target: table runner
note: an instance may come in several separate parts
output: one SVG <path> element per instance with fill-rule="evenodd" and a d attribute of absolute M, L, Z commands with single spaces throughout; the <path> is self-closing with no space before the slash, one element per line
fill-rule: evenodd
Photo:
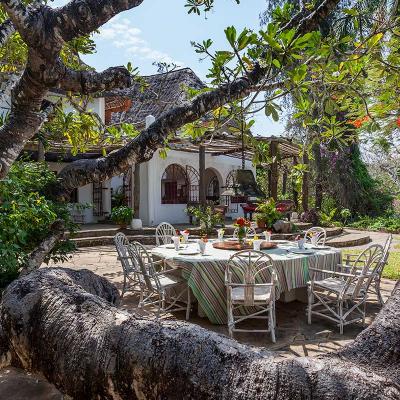
<path fill-rule="evenodd" d="M 189 256 L 179 255 L 174 249 L 158 248 L 153 249 L 152 254 L 165 259 L 176 267 L 182 269 L 182 275 L 187 281 L 200 306 L 210 321 L 215 324 L 227 324 L 226 292 L 225 281 L 225 269 L 230 256 L 236 252 L 215 249 L 208 243 L 205 256 Z M 335 249 L 317 250 L 313 255 L 301 255 L 288 252 L 291 247 L 282 245 L 277 249 L 263 251 L 272 258 L 274 267 L 277 273 L 279 285 L 278 289 L 280 293 L 296 288 L 305 287 L 309 279 L 309 268 L 333 270 L 335 266 L 341 262 L 341 252 Z M 192 243 L 191 247 L 196 245 Z"/>

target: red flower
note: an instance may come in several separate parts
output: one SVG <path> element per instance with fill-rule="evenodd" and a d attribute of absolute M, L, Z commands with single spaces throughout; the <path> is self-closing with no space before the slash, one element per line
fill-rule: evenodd
<path fill-rule="evenodd" d="M 242 217 L 240 217 L 236 220 L 235 224 L 240 227 L 250 226 L 251 224 L 251 222 Z"/>
<path fill-rule="evenodd" d="M 360 128 L 363 124 L 364 123 L 369 121 L 370 119 L 371 118 L 367 115 L 363 117 L 352 121 L 351 120 L 347 121 L 347 123 L 352 125 L 356 128 Z"/>
<path fill-rule="evenodd" d="M 396 121 L 397 126 L 400 128 L 400 117 L 398 117 Z"/>

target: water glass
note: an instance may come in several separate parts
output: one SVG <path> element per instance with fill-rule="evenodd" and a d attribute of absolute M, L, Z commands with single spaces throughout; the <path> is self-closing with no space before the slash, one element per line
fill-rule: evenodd
<path fill-rule="evenodd" d="M 262 239 L 257 239 L 253 240 L 253 249 L 256 251 L 260 251 L 260 248 L 263 241 Z"/>
<path fill-rule="evenodd" d="M 179 236 L 172 236 L 172 238 L 171 238 L 175 247 L 176 252 L 177 251 L 179 250 L 180 240 Z"/>
<path fill-rule="evenodd" d="M 204 255 L 206 247 L 206 242 L 204 242 L 204 241 L 200 239 L 198 242 L 199 248 L 200 253 L 203 255 Z"/>
<path fill-rule="evenodd" d="M 183 238 L 183 240 L 185 244 L 188 243 L 189 233 L 181 231 L 182 232 L 180 232 Z"/>
<path fill-rule="evenodd" d="M 268 242 L 272 241 L 271 240 L 271 233 L 268 231 L 264 231 L 263 233 L 265 237 L 265 240 Z"/>
<path fill-rule="evenodd" d="M 305 240 L 304 238 L 299 240 L 298 239 L 297 245 L 298 243 L 298 248 L 300 249 L 304 249 Z"/>
<path fill-rule="evenodd" d="M 223 241 L 224 231 L 223 229 L 218 229 L 217 233 L 218 237 L 218 241 L 221 242 Z"/>

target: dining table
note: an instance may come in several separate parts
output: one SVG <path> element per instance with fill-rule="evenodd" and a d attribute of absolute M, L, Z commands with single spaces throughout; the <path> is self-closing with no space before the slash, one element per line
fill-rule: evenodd
<path fill-rule="evenodd" d="M 225 281 L 225 270 L 230 258 L 236 251 L 232 250 L 218 249 L 213 247 L 214 240 L 208 240 L 204 254 L 200 254 L 198 241 L 190 241 L 185 244 L 181 244 L 178 250 L 171 244 L 159 246 L 152 249 L 153 256 L 164 260 L 170 265 L 179 270 L 182 276 L 186 281 L 198 303 L 199 314 L 206 317 L 214 324 L 227 324 L 227 301 Z M 341 261 L 341 250 L 325 246 L 313 246 L 306 244 L 304 249 L 299 249 L 295 242 L 277 241 L 276 248 L 261 251 L 270 256 L 277 275 L 277 295 L 284 301 L 294 300 L 297 296 L 290 295 L 301 290 L 306 293 L 307 283 L 310 279 L 310 268 L 324 270 L 333 270 Z"/>

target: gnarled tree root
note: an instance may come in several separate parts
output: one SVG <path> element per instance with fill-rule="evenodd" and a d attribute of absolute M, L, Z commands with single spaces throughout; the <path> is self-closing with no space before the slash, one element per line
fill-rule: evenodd
<path fill-rule="evenodd" d="M 129 399 L 182 398 L 249 399 L 400 399 L 400 285 L 372 324 L 363 331 L 351 344 L 336 352 L 313 358 L 297 358 L 289 360 L 275 357 L 274 353 L 258 350 L 186 322 L 177 321 L 157 322 L 123 312 L 113 305 L 119 298 L 116 288 L 106 280 L 86 270 L 76 271 L 59 268 L 46 268 L 34 272 L 12 283 L 4 293 L 1 306 L 1 317 L 3 344 L 0 348 L 3 352 L 1 360 L 41 374 L 65 393 L 77 399 Z"/>

